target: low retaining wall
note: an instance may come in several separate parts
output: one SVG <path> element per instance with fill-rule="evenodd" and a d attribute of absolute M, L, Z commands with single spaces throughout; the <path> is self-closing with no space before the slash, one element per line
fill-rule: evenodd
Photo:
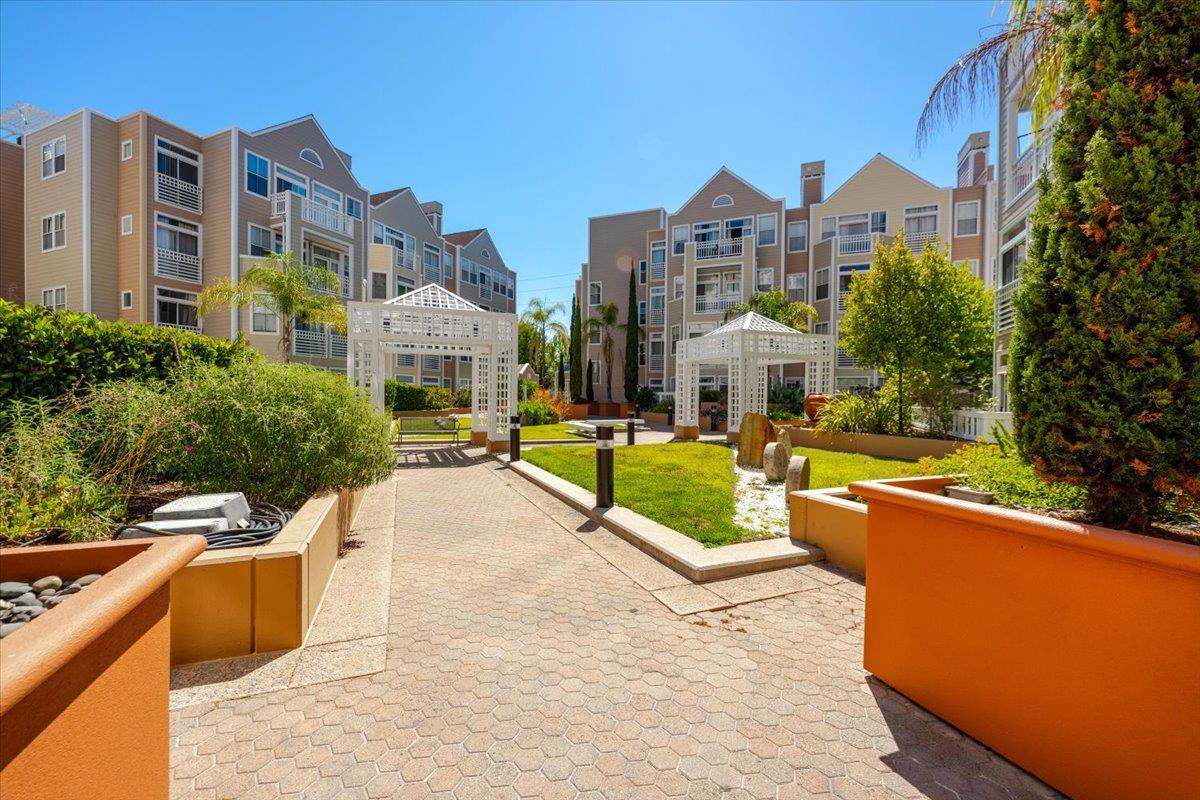
<path fill-rule="evenodd" d="M 672 424 L 668 420 L 668 414 L 664 412 L 660 413 L 647 411 L 642 413 L 641 417 L 646 423 L 651 424 L 665 425 Z"/>
<path fill-rule="evenodd" d="M 593 402 L 588 404 L 587 416 L 595 416 L 605 418 L 625 418 L 629 412 L 635 409 L 633 403 L 619 402 Z"/>
<path fill-rule="evenodd" d="M 938 458 L 948 455 L 963 445 L 963 441 L 869 434 L 855 434 L 819 431 L 814 429 L 801 427 L 787 427 L 793 445 L 797 446 L 868 455 L 877 457 L 916 460 L 927 456 Z"/>
<path fill-rule="evenodd" d="M 203 552 L 171 580 L 171 663 L 180 664 L 300 647 L 320 605 L 346 535 L 361 504 L 365 490 L 325 494 L 308 500 L 272 543 L 259 547 Z"/>

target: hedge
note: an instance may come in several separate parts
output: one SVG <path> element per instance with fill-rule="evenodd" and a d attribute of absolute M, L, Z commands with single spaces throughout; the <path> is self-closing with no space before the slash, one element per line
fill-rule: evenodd
<path fill-rule="evenodd" d="M 389 378 L 385 382 L 385 405 L 393 411 L 406 411 L 437 410 L 456 407 L 457 402 L 465 396 L 466 406 L 470 404 L 469 390 L 456 393 L 447 388 L 401 383 Z"/>
<path fill-rule="evenodd" d="M 227 367 L 241 355 L 253 352 L 242 343 L 219 340 L 196 333 L 142 323 L 133 324 L 121 321 L 104 321 L 92 314 L 52 310 L 36 305 L 21 306 L 0 299 L 0 407 L 14 399 L 57 398 L 72 390 L 110 381 L 163 379 L 180 363 L 203 363 Z"/>

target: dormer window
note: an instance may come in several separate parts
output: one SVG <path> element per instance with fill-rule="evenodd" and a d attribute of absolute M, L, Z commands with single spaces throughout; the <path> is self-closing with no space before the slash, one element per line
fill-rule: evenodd
<path fill-rule="evenodd" d="M 722 194 L 715 198 L 712 204 L 714 208 L 733 206 L 734 204 L 733 198 L 727 194 Z"/>
<path fill-rule="evenodd" d="M 299 158 L 318 167 L 323 169 L 323 162 L 319 155 L 312 148 L 305 148 L 300 151 Z"/>
<path fill-rule="evenodd" d="M 485 259 L 491 259 L 491 252 L 485 248 L 481 250 L 481 256 Z"/>

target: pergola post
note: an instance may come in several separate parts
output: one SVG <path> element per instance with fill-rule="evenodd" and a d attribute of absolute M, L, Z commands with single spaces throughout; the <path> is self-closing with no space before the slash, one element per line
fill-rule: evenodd
<path fill-rule="evenodd" d="M 680 439 L 699 439 L 699 363 L 686 358 L 686 347 L 678 347 L 676 376 L 677 381 L 676 419 L 674 427 L 674 437 Z"/>
<path fill-rule="evenodd" d="M 470 441 L 473 446 L 485 446 L 488 440 L 491 379 L 491 346 L 476 349 L 472 358 L 472 419 Z"/>

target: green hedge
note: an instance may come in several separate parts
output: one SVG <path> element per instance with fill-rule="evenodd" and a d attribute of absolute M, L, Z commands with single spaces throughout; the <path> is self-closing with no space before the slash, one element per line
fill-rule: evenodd
<path fill-rule="evenodd" d="M 224 367 L 230 365 L 241 354 L 252 352 L 242 343 L 219 340 L 200 334 L 150 325 L 100 320 L 96 315 L 66 311 L 53 311 L 38 305 L 19 306 L 7 301 L 0 301 L 0 407 L 13 399 L 56 398 L 76 388 L 117 380 L 156 380 L 165 378 L 179 362 L 206 363 Z"/>
<path fill-rule="evenodd" d="M 462 397 L 463 389 L 456 393 L 447 388 L 401 383 L 388 378 L 385 382 L 385 405 L 393 411 L 410 411 L 437 410 L 455 407 Z M 470 404 L 469 389 L 466 393 L 466 405 Z"/>

